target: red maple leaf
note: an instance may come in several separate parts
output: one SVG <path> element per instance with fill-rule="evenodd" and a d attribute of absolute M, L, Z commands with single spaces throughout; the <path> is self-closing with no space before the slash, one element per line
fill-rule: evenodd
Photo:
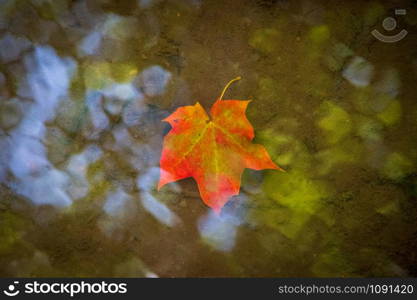
<path fill-rule="evenodd" d="M 244 169 L 248 168 L 257 170 L 266 169 L 281 169 L 270 158 L 265 148 L 261 145 L 252 143 L 254 136 L 254 131 L 245 114 L 247 106 L 250 101 L 232 100 L 222 100 L 225 91 L 232 82 L 241 79 L 238 77 L 227 84 L 218 100 L 212 105 L 209 116 L 198 102 L 194 105 L 180 107 L 163 121 L 168 122 L 172 127 L 168 134 L 164 137 L 163 148 L 160 161 L 160 177 L 158 189 L 168 183 L 189 177 L 193 177 L 197 183 L 203 201 L 216 212 L 220 211 L 230 197 L 239 193 L 241 178 Z"/>

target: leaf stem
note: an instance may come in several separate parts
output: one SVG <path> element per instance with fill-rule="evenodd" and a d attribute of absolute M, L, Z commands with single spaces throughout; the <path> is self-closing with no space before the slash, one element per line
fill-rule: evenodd
<path fill-rule="evenodd" d="M 241 79 L 241 77 L 239 76 L 229 81 L 224 88 L 219 98 L 219 100 L 223 100 L 222 99 L 225 93 L 228 88 L 232 83 Z"/>

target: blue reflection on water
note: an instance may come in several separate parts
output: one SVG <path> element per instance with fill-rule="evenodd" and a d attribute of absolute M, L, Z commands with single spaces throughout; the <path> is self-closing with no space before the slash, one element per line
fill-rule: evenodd
<path fill-rule="evenodd" d="M 353 85 L 359 87 L 363 87 L 368 86 L 371 80 L 373 75 L 374 69 L 373 65 L 366 60 L 362 57 L 356 56 L 350 62 L 343 71 L 342 75 L 346 79 Z"/>
<path fill-rule="evenodd" d="M 220 214 L 215 213 L 211 208 L 206 215 L 201 217 L 198 222 L 198 227 L 201 236 L 204 241 L 215 249 L 219 251 L 227 252 L 232 250 L 234 248 L 236 239 L 238 226 L 242 224 L 245 220 L 245 210 L 242 204 L 247 200 L 245 195 L 241 192 L 235 201 L 236 204 L 228 203 L 222 210 Z"/>
<path fill-rule="evenodd" d="M 150 192 L 156 185 L 159 178 L 159 168 L 153 167 L 148 170 L 144 175 L 138 177 L 137 182 L 137 186 L 141 191 L 141 202 L 144 208 L 160 222 L 166 225 L 172 227 L 179 223 L 179 219 L 175 213 L 170 210 L 168 206 L 161 202 L 155 197 Z M 175 191 L 179 191 L 179 186 L 173 184 Z"/>
<path fill-rule="evenodd" d="M 92 139 L 97 139 L 100 133 L 109 126 L 109 120 L 103 109 L 103 99 L 101 94 L 97 91 L 88 91 L 86 97 L 86 102 L 90 115 L 91 120 L 93 124 L 94 130 L 87 133 L 87 138 Z"/>
<path fill-rule="evenodd" d="M 79 56 L 89 55 L 93 55 L 98 49 L 100 45 L 102 37 L 102 33 L 98 31 L 93 31 L 87 35 L 80 43 L 78 46 L 78 52 Z"/>
<path fill-rule="evenodd" d="M 131 199 L 130 195 L 125 192 L 122 188 L 119 188 L 115 191 L 113 191 L 108 194 L 106 201 L 103 207 L 104 211 L 109 215 L 115 217 L 120 216 L 124 213 L 126 206 L 127 202 Z"/>
<path fill-rule="evenodd" d="M 167 71 L 163 68 L 157 65 L 148 68 L 143 71 L 138 77 L 139 84 L 146 95 L 151 96 L 155 96 L 163 94 L 168 83 L 172 77 L 171 73 Z"/>
<path fill-rule="evenodd" d="M 47 128 L 45 124 L 55 118 L 57 108 L 64 99 L 68 99 L 68 91 L 76 66 L 74 59 L 60 57 L 51 46 L 37 46 L 23 58 L 25 74 L 18 83 L 18 95 L 32 101 L 17 101 L 22 107 L 21 121 L 1 141 L 4 150 L 1 155 L 1 159 L 14 177 L 6 182 L 15 192 L 28 198 L 35 204 L 49 204 L 57 206 L 69 206 L 73 200 L 82 198 L 88 195 L 90 187 L 87 177 L 87 171 L 90 165 L 102 157 L 103 151 L 98 145 L 88 144 L 82 152 L 71 154 L 60 171 L 48 159 L 48 150 L 45 145 Z M 158 163 L 154 158 L 155 151 L 154 146 L 160 144 L 154 137 L 144 142 L 139 142 L 133 138 L 127 128 L 138 124 L 149 109 L 144 102 L 145 95 L 149 97 L 163 94 L 171 78 L 171 73 L 158 65 L 153 65 L 144 70 L 129 83 L 117 83 L 110 79 L 108 85 L 99 90 L 85 90 L 85 104 L 88 109 L 91 127 L 84 131 L 85 137 L 90 140 L 97 140 L 105 130 L 111 130 L 116 143 L 103 146 L 124 154 L 124 158 L 141 171 L 147 169 L 138 179 L 142 206 L 161 223 L 173 227 L 179 222 L 179 218 L 170 210 L 168 206 L 151 194 L 151 189 L 155 188 L 159 173 L 159 169 L 153 166 Z M 103 209 L 110 216 L 119 215 L 130 196 L 120 188 L 116 188 L 106 199 Z M 92 54 L 100 44 L 100 37 L 93 33 L 84 39 L 79 49 L 83 54 Z M 112 127 L 108 115 L 122 115 L 123 124 Z M 19 56 L 26 46 L 8 53 L 9 57 L 1 57 L 8 60 Z M 7 35 L 1 42 L 14 44 L 22 42 Z M 171 188 L 178 191 L 179 187 L 172 183 Z M 0 179 L 5 180 L 3 168 Z"/>
<path fill-rule="evenodd" d="M 164 204 L 157 200 L 152 194 L 145 192 L 141 193 L 141 201 L 144 208 L 160 222 L 170 227 L 175 226 L 179 221 L 178 217 Z"/>
<path fill-rule="evenodd" d="M 20 93 L 31 95 L 33 102 L 27 102 L 22 110 L 24 115 L 20 124 L 10 132 L 7 151 L 9 160 L 5 161 L 16 180 L 8 183 L 17 193 L 27 197 L 37 204 L 52 204 L 58 206 L 67 206 L 73 202 L 64 189 L 68 183 L 68 175 L 57 169 L 48 161 L 46 148 L 42 142 L 45 136 L 46 128 L 44 123 L 53 119 L 57 105 L 67 94 L 71 78 L 75 69 L 75 63 L 72 59 L 59 57 L 53 48 L 46 46 L 37 46 L 32 53 L 25 56 L 24 63 L 27 74 L 19 85 L 19 89 L 28 89 Z"/>
<path fill-rule="evenodd" d="M 67 171 L 71 178 L 71 182 L 68 187 L 68 191 L 71 196 L 74 200 L 79 199 L 87 195 L 89 190 L 89 184 L 87 178 L 87 171 L 90 164 L 95 162 L 100 158 L 102 154 L 102 150 L 98 146 L 94 145 L 90 145 L 82 152 L 78 154 L 72 155 L 67 165 Z"/>

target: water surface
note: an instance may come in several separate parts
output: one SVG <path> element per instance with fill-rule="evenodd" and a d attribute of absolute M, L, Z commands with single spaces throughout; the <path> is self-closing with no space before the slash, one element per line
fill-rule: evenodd
<path fill-rule="evenodd" d="M 1 1 L 0 13 L 0 276 L 129 276 L 133 277 L 236 276 L 361 276 L 417 276 L 417 110 L 415 85 L 417 78 L 416 38 L 417 8 L 411 1 L 334 1 L 211 1 L 205 0 L 61 1 Z M 156 190 L 163 136 L 169 131 L 169 125 L 160 121 L 179 107 L 199 102 L 208 110 L 225 84 L 238 75 L 243 79 L 232 85 L 225 95 L 226 99 L 252 99 L 246 114 L 255 129 L 255 142 L 264 145 L 275 162 L 288 172 L 245 170 L 240 194 L 232 199 L 218 216 L 202 203 L 194 180 L 185 179 Z M 393 15 L 399 23 L 393 34 L 405 27 L 409 33 L 403 40 L 392 44 L 376 40 L 370 33 L 374 28 L 385 33 L 381 20 Z M 395 8 L 407 8 L 407 16 L 394 16 Z"/>

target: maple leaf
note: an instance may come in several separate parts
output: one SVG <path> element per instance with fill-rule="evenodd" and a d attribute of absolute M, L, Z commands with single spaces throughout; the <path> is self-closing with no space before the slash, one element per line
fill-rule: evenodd
<path fill-rule="evenodd" d="M 254 136 L 254 130 L 245 114 L 247 106 L 251 100 L 222 100 L 225 91 L 232 82 L 241 79 L 239 77 L 232 80 L 227 84 L 218 100 L 212 105 L 209 116 L 198 102 L 194 105 L 180 107 L 164 120 L 170 124 L 172 128 L 164 138 L 163 147 L 160 162 L 160 175 L 158 190 L 165 184 L 189 177 L 193 177 L 197 183 L 202 200 L 218 214 L 230 197 L 239 193 L 241 178 L 244 169 L 248 168 L 257 170 L 266 169 L 281 169 L 271 159 L 265 148 L 261 145 L 252 143 Z"/>

